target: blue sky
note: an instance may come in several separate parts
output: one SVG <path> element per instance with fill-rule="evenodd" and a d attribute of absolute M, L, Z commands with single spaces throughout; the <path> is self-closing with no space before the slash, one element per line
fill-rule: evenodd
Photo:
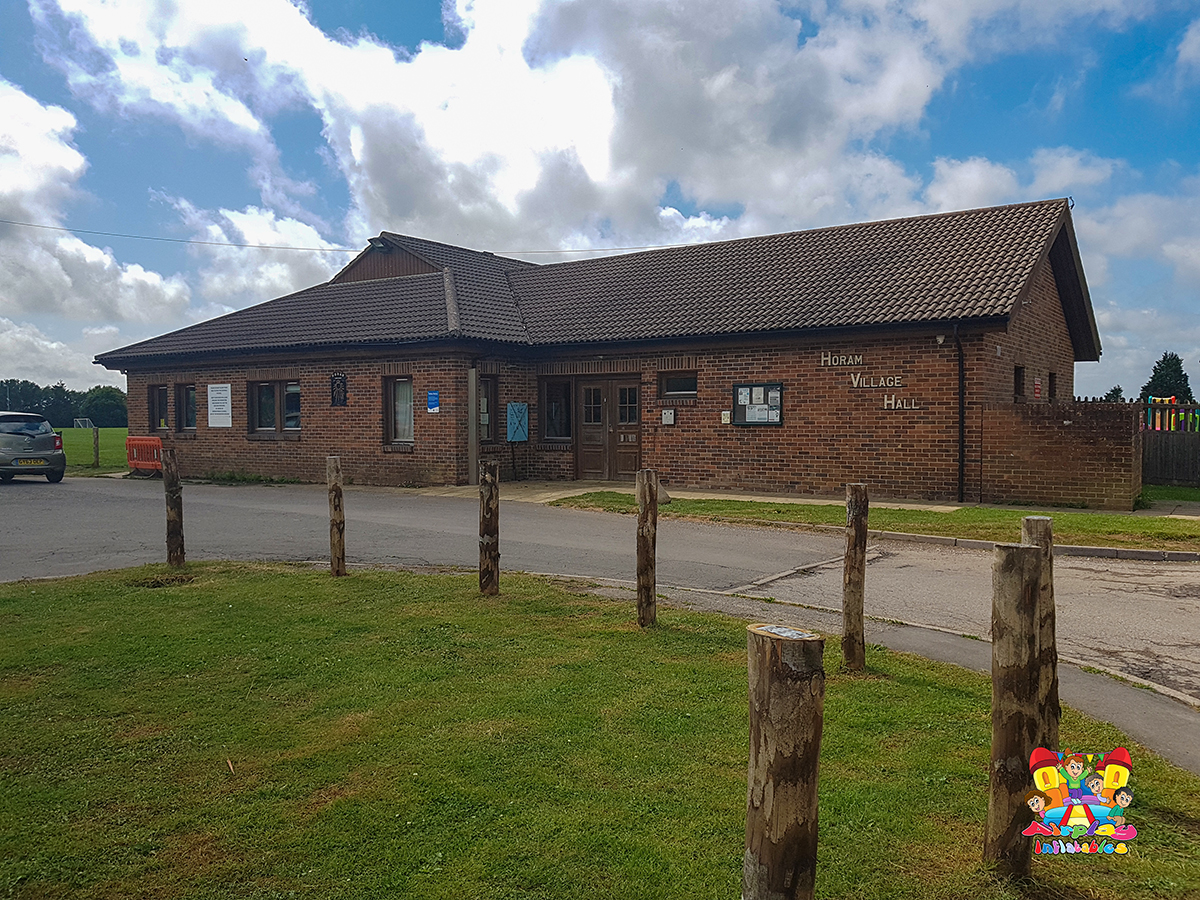
<path fill-rule="evenodd" d="M 453 0 L 426 2 L 243 0 L 0 0 L 0 219 L 66 230 L 0 223 L 0 375 L 81 388 L 124 380 L 90 363 L 92 355 L 326 280 L 370 234 L 386 229 L 507 253 L 682 243 L 1069 195 L 1105 353 L 1101 362 L 1077 365 L 1076 393 L 1095 396 L 1118 384 L 1134 395 L 1164 350 L 1178 352 L 1193 378 L 1200 373 L 1200 14 L 1196 3 L 1143 0 L 798 0 Z M 306 248 L 262 251 L 229 243 Z M 115 233 L 173 239 L 136 240 Z"/>

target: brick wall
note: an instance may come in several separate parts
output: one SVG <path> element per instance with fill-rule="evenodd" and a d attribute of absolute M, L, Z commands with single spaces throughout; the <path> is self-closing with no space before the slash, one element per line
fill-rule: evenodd
<path fill-rule="evenodd" d="M 346 481 L 391 485 L 466 483 L 467 357 L 450 355 L 438 357 L 411 357 L 386 360 L 310 360 L 286 367 L 208 367 L 172 372 L 131 372 L 128 376 L 130 434 L 155 434 L 177 449 L 181 473 L 191 478 L 213 472 L 232 472 L 324 482 L 326 456 L 339 454 Z M 248 382 L 292 378 L 294 373 L 301 385 L 301 429 L 297 432 L 258 434 L 250 430 Z M 414 386 L 414 441 L 408 447 L 385 442 L 384 371 L 410 375 Z M 207 418 L 207 385 L 231 384 L 232 428 L 210 427 Z M 197 386 L 197 429 L 180 432 L 175 429 L 176 386 L 191 383 Z M 149 387 L 168 384 L 170 430 L 151 430 L 148 408 Z M 333 407 L 330 400 L 330 375 L 345 372 L 348 385 L 347 406 Z M 427 413 L 427 391 L 439 391 L 439 413 Z"/>
<path fill-rule="evenodd" d="M 987 404 L 981 409 L 984 436 L 981 493 L 983 503 L 1017 503 L 1028 502 L 1053 505 L 1083 505 L 1093 508 L 1130 510 L 1141 490 L 1142 436 L 1138 429 L 1139 405 L 1132 404 L 1074 402 L 1050 404 Z"/>

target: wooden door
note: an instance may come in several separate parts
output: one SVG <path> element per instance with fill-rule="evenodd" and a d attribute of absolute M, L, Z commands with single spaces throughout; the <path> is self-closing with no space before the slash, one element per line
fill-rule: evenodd
<path fill-rule="evenodd" d="M 579 420 L 579 438 L 577 458 L 577 477 L 584 480 L 634 480 L 640 464 L 640 384 L 635 378 L 581 380 L 578 384 L 577 397 Z"/>

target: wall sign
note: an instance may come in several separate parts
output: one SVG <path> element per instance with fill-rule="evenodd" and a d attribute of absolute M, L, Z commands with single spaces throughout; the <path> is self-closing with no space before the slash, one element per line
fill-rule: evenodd
<path fill-rule="evenodd" d="M 346 407 L 348 404 L 348 388 L 347 377 L 345 373 L 335 373 L 330 375 L 330 385 L 331 407 Z"/>
<path fill-rule="evenodd" d="M 521 402 L 508 402 L 506 412 L 507 438 L 508 442 L 523 442 L 528 440 L 528 404 Z"/>
<path fill-rule="evenodd" d="M 209 384 L 207 388 L 207 395 L 208 409 L 207 424 L 209 428 L 232 427 L 232 397 L 230 384 Z"/>
<path fill-rule="evenodd" d="M 732 423 L 736 425 L 781 425 L 782 397 L 782 383 L 759 383 L 757 384 L 735 384 L 733 390 L 734 401 Z"/>
<path fill-rule="evenodd" d="M 439 390 L 431 390 L 427 392 L 427 413 L 440 413 L 439 396 Z"/>

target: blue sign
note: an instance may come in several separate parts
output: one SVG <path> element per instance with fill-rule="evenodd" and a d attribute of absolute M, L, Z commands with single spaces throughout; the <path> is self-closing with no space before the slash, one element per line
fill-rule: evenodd
<path fill-rule="evenodd" d="M 528 403 L 510 402 L 507 406 L 507 441 L 512 442 L 523 442 L 528 440 L 529 431 L 528 418 Z"/>
<path fill-rule="evenodd" d="M 427 392 L 427 411 L 430 413 L 440 413 L 439 400 L 439 392 L 436 390 L 432 390 Z"/>

